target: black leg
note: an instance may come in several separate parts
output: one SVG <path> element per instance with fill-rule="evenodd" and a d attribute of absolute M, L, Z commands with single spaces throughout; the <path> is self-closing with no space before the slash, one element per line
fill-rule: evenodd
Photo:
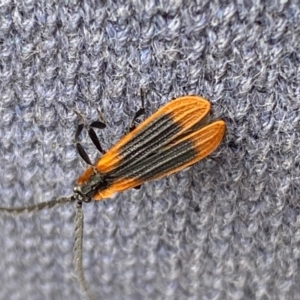
<path fill-rule="evenodd" d="M 84 117 L 82 116 L 80 112 L 79 112 L 75 109 L 73 109 L 76 114 L 81 118 L 81 120 L 78 125 L 75 135 L 75 142 L 77 151 L 81 157 L 87 164 L 92 165 L 91 161 L 88 155 L 79 141 L 79 137 L 84 127 Z"/>
<path fill-rule="evenodd" d="M 134 130 L 136 126 L 135 127 L 135 123 L 139 117 L 145 114 L 144 99 L 144 93 L 142 88 L 140 89 L 141 97 L 141 103 L 142 105 L 140 109 L 136 112 L 134 117 L 131 123 L 129 131 L 130 131 Z"/>
<path fill-rule="evenodd" d="M 79 122 L 75 135 L 75 138 L 76 148 L 78 152 L 81 157 L 87 164 L 92 165 L 92 163 L 88 155 L 83 147 L 79 141 L 79 137 L 84 127 L 84 117 L 78 111 L 74 109 L 75 113 L 81 118 L 80 124 Z M 89 136 L 96 147 L 103 155 L 105 153 L 102 148 L 98 138 L 95 132 L 92 127 L 102 129 L 106 126 L 103 122 L 99 121 L 95 121 L 90 124 L 88 132 Z"/>
<path fill-rule="evenodd" d="M 79 141 L 79 137 L 84 127 L 84 123 L 80 122 L 78 125 L 75 135 L 75 142 L 77 143 Z"/>
<path fill-rule="evenodd" d="M 82 146 L 78 141 L 76 144 L 76 148 L 78 152 L 81 157 L 87 164 L 92 165 L 92 163 L 88 155 Z"/>
<path fill-rule="evenodd" d="M 103 122 L 99 121 L 95 121 L 90 124 L 90 127 L 88 131 L 89 136 L 94 144 L 100 153 L 101 152 L 103 155 L 105 152 L 102 148 L 99 140 L 93 128 L 93 127 L 98 129 L 102 129 L 106 127 L 106 126 Z"/>
<path fill-rule="evenodd" d="M 91 123 L 90 126 L 91 127 L 97 128 L 98 129 L 104 129 L 106 126 L 106 124 L 100 121 L 95 121 Z"/>

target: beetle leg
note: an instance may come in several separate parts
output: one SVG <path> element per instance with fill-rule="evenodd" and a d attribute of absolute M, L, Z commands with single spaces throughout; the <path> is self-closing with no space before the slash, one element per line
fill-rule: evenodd
<path fill-rule="evenodd" d="M 82 115 L 76 110 L 74 108 L 75 113 L 81 118 L 81 120 L 78 125 L 75 135 L 75 142 L 77 151 L 81 157 L 87 164 L 92 165 L 91 161 L 88 155 L 79 141 L 79 137 L 84 127 L 84 119 Z"/>
<path fill-rule="evenodd" d="M 143 115 L 145 114 L 144 97 L 144 92 L 142 88 L 140 89 L 141 103 L 142 104 L 140 109 L 136 112 L 131 122 L 131 124 L 129 128 L 129 132 L 130 132 L 136 128 L 135 124 L 138 118 Z"/>
<path fill-rule="evenodd" d="M 89 136 L 94 144 L 100 153 L 105 154 L 105 152 L 101 146 L 100 142 L 96 134 L 96 133 L 93 128 L 102 129 L 106 127 L 106 126 L 103 122 L 99 121 L 95 121 L 90 124 L 88 132 Z"/>

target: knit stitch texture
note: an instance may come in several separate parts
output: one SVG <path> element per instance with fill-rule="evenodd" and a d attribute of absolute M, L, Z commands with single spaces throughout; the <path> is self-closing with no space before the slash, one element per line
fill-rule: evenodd
<path fill-rule="evenodd" d="M 30 0 L 22 1 L 0 0 L 0 205 L 9 207 L 33 204 L 58 196 L 71 194 L 77 178 L 86 167 L 74 148 L 74 134 L 79 120 L 74 107 L 84 115 L 87 123 L 99 119 L 99 112 L 108 126 L 97 132 L 104 149 L 109 149 L 127 130 L 133 116 L 140 106 L 140 87 L 146 91 L 146 111 L 148 116 L 172 98 L 189 94 L 200 95 L 212 101 L 213 119 L 222 118 L 227 124 L 227 135 L 220 147 L 208 158 L 182 172 L 142 186 L 140 190 L 129 190 L 104 201 L 84 205 L 84 222 L 83 261 L 86 278 L 96 299 L 123 300 L 187 300 L 228 299 L 289 300 L 300 299 L 300 89 L 300 4 L 298 0 L 204 0 L 156 0 L 64 1 Z M 20 300 L 85 299 L 76 281 L 73 261 L 75 203 L 27 216 L 14 217 L 0 214 L 0 300 Z M 81 141 L 94 161 L 99 155 L 85 132 Z"/>

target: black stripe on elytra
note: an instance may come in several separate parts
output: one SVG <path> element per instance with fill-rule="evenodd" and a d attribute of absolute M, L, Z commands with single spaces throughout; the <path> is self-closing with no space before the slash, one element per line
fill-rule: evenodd
<path fill-rule="evenodd" d="M 131 165 L 143 160 L 146 156 L 147 157 L 156 151 L 161 148 L 172 140 L 172 137 L 176 135 L 182 128 L 179 124 L 174 122 L 171 116 L 167 114 L 161 116 L 149 124 L 140 132 L 135 136 L 125 145 L 120 148 L 119 154 L 121 158 L 119 165 L 115 170 L 114 173 L 122 172 L 124 168 L 130 168 Z"/>
<path fill-rule="evenodd" d="M 110 176 L 116 180 L 119 178 L 124 178 L 128 179 L 133 178 L 138 178 L 144 181 L 149 180 L 154 177 L 167 173 L 173 169 L 178 167 L 193 159 L 197 155 L 197 151 L 195 150 L 193 142 L 188 140 L 181 142 L 172 147 L 154 154 L 135 164 L 131 166 L 130 170 L 122 170 L 123 172 L 116 173 L 112 172 L 109 176 Z"/>

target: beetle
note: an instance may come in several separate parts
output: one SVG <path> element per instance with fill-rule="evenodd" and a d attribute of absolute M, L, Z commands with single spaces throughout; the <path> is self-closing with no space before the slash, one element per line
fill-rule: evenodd
<path fill-rule="evenodd" d="M 86 203 L 103 200 L 110 197 L 116 192 L 121 192 L 131 188 L 137 188 L 145 182 L 158 179 L 175 173 L 199 161 L 207 156 L 217 148 L 224 137 L 226 126 L 224 120 L 219 120 L 209 123 L 209 115 L 211 107 L 210 102 L 200 96 L 182 96 L 168 103 L 163 106 L 136 127 L 132 124 L 145 112 L 144 105 L 135 115 L 132 122 L 131 130 L 105 153 L 93 128 L 103 129 L 106 125 L 100 121 L 92 122 L 88 131 L 90 138 L 102 156 L 93 164 L 79 141 L 79 137 L 84 127 L 83 122 L 78 125 L 75 136 L 76 147 L 80 156 L 89 166 L 78 179 L 72 195 L 68 197 L 55 198 L 47 202 L 42 202 L 28 207 L 10 208 L 0 207 L 0 212 L 19 214 L 25 212 L 32 212 L 71 202 L 76 202 L 74 257 L 75 267 L 78 280 L 88 299 L 93 299 L 83 274 L 82 261 L 83 219 L 82 203 Z"/>

